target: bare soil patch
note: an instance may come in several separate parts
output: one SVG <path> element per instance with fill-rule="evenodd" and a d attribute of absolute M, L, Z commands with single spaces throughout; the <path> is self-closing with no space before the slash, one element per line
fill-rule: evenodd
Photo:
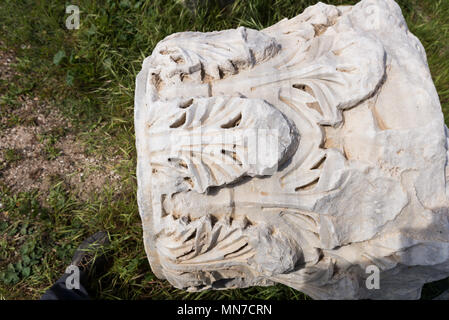
<path fill-rule="evenodd" d="M 3 115 L 0 121 L 0 183 L 6 186 L 12 193 L 37 190 L 44 202 L 51 187 L 59 181 L 63 181 L 70 191 L 83 200 L 89 199 L 91 195 L 99 192 L 106 186 L 112 186 L 118 191 L 120 177 L 115 170 L 119 160 L 117 156 L 111 156 L 107 158 L 94 155 L 87 156 L 83 142 L 79 140 L 70 123 L 56 107 L 44 101 L 40 101 L 38 96 L 23 95 L 16 97 L 16 106 L 2 105 Z M 0 82 L 12 81 L 20 75 L 14 71 L 13 65 L 15 61 L 13 51 L 0 51 Z M 113 149 L 106 154 L 113 155 Z"/>

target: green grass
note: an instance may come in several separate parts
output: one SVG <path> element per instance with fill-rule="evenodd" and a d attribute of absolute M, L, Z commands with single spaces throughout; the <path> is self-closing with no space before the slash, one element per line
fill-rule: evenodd
<path fill-rule="evenodd" d="M 8 48 L 13 48 L 18 58 L 15 68 L 21 75 L 11 83 L 0 83 L 0 116 L 8 117 L 8 126 L 14 126 L 22 120 L 8 115 L 9 111 L 17 106 L 17 94 L 29 94 L 58 107 L 71 122 L 77 135 L 85 144 L 87 153 L 101 155 L 107 146 L 114 146 L 121 160 L 118 170 L 121 177 L 122 191 L 118 195 L 107 187 L 88 201 L 77 200 L 61 179 L 56 176 L 45 205 L 39 204 L 37 192 L 15 194 L 2 185 L 0 191 L 1 212 L 0 221 L 0 297 L 12 299 L 38 298 L 63 272 L 78 244 L 89 235 L 99 230 L 108 230 L 111 236 L 114 261 L 110 271 L 92 284 L 91 291 L 97 298 L 118 299 L 306 299 L 304 294 L 282 285 L 264 288 L 189 293 L 172 288 L 167 282 L 156 279 L 150 270 L 143 247 L 140 222 L 136 201 L 135 153 L 133 119 L 133 101 L 135 78 L 145 57 L 150 55 L 157 42 L 173 32 L 190 30 L 208 31 L 245 26 L 258 29 L 268 26 L 285 17 L 293 17 L 316 0 L 269 0 L 240 1 L 223 9 L 213 6 L 193 14 L 174 0 L 116 1 L 74 0 L 66 3 L 79 5 L 81 12 L 81 29 L 68 31 L 65 27 L 65 5 L 64 1 L 24 0 L 3 0 L 0 4 L 0 37 Z M 447 120 L 449 116 L 449 0 L 402 0 L 399 1 L 411 30 L 423 43 L 427 51 L 430 66 Z M 48 158 L 58 157 L 53 132 L 41 137 L 46 142 Z M 336 4 L 353 4 L 358 1 L 335 0 L 322 2 Z M 431 285 L 424 296 L 431 297 L 436 295 Z"/>

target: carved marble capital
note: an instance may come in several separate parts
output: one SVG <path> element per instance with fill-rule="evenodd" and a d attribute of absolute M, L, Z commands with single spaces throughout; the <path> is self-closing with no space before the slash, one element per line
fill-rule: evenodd
<path fill-rule="evenodd" d="M 408 30 L 399 6 L 392 0 L 363 0 L 356 5 L 338 7 L 318 3 L 292 19 L 285 19 L 270 27 L 259 31 L 243 27 L 210 33 L 190 32 L 176 33 L 159 42 L 143 65 L 136 82 L 135 105 L 138 199 L 146 251 L 154 273 L 179 288 L 190 290 L 221 289 L 284 283 L 318 299 L 399 298 L 418 299 L 422 284 L 449 276 L 449 221 L 446 182 L 447 158 L 447 131 L 436 91 L 429 72 L 425 52 L 419 40 Z M 381 271 L 381 288 L 373 291 L 366 287 L 367 267 L 372 265 Z"/>

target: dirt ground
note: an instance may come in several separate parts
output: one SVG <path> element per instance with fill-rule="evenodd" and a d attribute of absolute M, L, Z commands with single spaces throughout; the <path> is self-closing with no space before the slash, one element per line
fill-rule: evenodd
<path fill-rule="evenodd" d="M 105 186 L 113 186 L 118 190 L 120 177 L 114 169 L 119 160 L 116 156 L 107 158 L 96 156 L 86 155 L 84 143 L 78 138 L 71 124 L 61 113 L 58 109 L 37 97 L 24 94 L 16 97 L 17 104 L 12 107 L 2 102 L 1 108 L 6 111 L 0 120 L 0 184 L 4 185 L 13 193 L 38 190 L 40 199 L 45 200 L 51 187 L 58 181 L 64 181 L 66 185 L 70 187 L 70 192 L 83 200 L 87 200 L 90 195 L 100 191 Z M 15 57 L 13 51 L 0 51 L 0 84 L 12 81 L 21 75 L 14 70 Z M 112 150 L 108 154 L 115 154 Z"/>

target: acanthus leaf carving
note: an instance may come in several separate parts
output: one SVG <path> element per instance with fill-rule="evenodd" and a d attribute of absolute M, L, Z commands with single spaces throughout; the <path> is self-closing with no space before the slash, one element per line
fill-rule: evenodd
<path fill-rule="evenodd" d="M 148 132 L 150 136 L 148 143 L 151 156 L 151 167 L 172 180 L 175 185 L 179 185 L 180 190 L 192 189 L 198 192 L 205 192 L 208 187 L 230 183 L 243 176 L 269 175 L 276 171 L 278 166 L 293 147 L 296 138 L 294 130 L 282 114 L 263 100 L 221 96 L 208 98 L 193 98 L 187 101 L 181 100 L 162 101 L 154 104 L 148 116 Z M 261 157 L 256 147 L 258 142 L 267 149 Z"/>
<path fill-rule="evenodd" d="M 260 31 L 244 28 L 208 33 L 179 33 L 166 38 L 157 45 L 151 57 L 146 59 L 136 85 L 136 109 L 135 116 L 138 157 L 139 208 L 144 226 L 145 244 L 153 270 L 179 288 L 193 290 L 232 288 L 281 282 L 304 292 L 315 298 L 369 298 L 387 297 L 414 298 L 425 281 L 449 274 L 449 263 L 445 253 L 449 237 L 447 222 L 448 199 L 446 194 L 447 138 L 436 93 L 426 66 L 425 54 L 417 39 L 408 32 L 399 8 L 392 0 L 363 0 L 354 7 L 336 7 L 319 3 L 293 19 L 285 19 L 273 26 Z M 379 266 L 387 277 L 386 289 L 370 293 L 362 285 L 366 276 L 363 268 L 370 263 Z M 267 131 L 269 145 L 260 146 L 253 133 Z M 432 183 L 426 177 L 436 177 Z"/>

